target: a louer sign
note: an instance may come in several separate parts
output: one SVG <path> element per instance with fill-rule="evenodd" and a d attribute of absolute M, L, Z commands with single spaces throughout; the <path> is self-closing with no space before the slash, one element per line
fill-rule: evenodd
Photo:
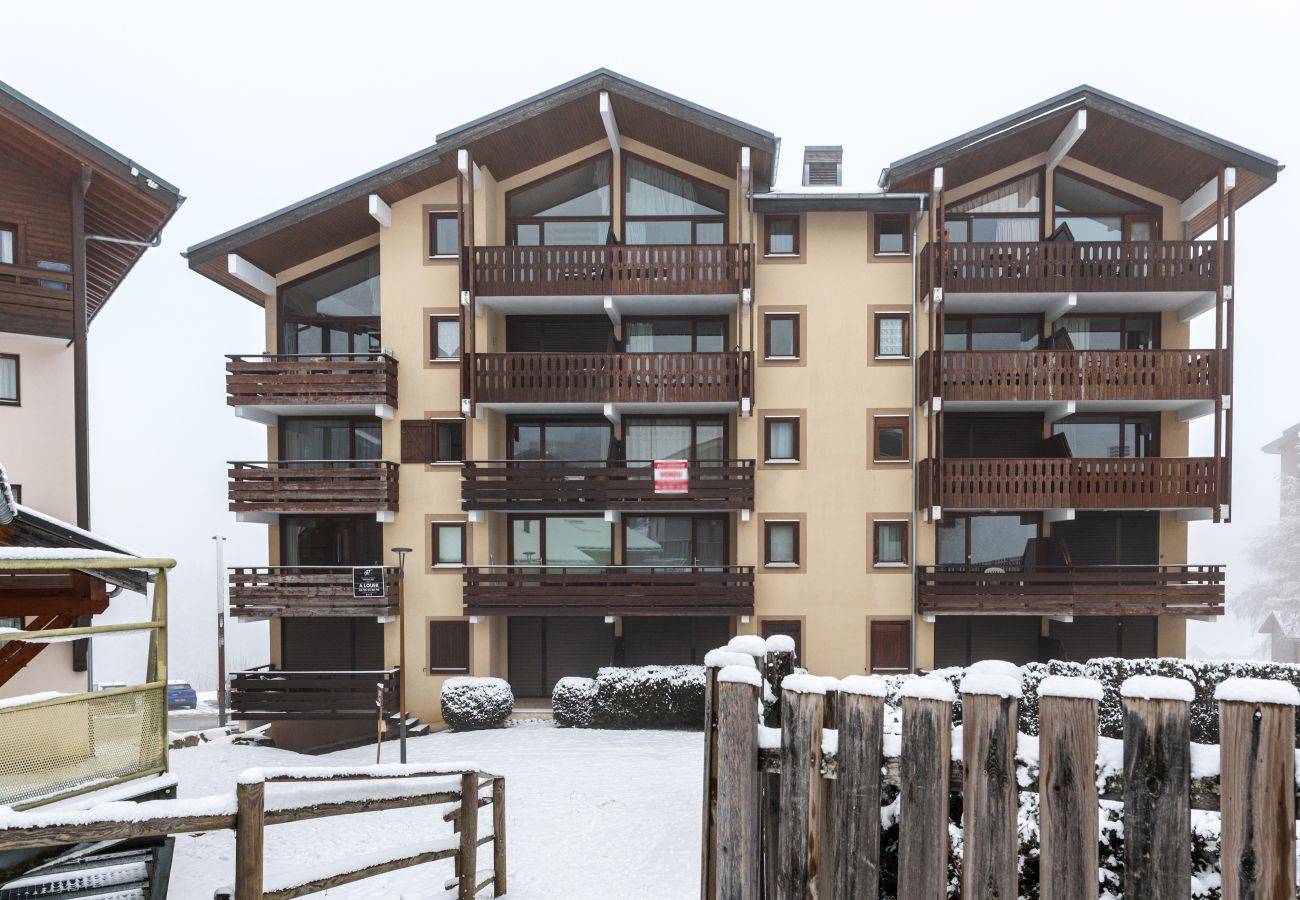
<path fill-rule="evenodd" d="M 686 460 L 655 460 L 654 465 L 654 489 L 656 494 L 672 494 L 687 493 L 689 489 L 688 464 Z"/>
<path fill-rule="evenodd" d="M 385 580 L 383 567 L 352 567 L 352 589 L 354 598 L 372 598 L 385 596 Z"/>

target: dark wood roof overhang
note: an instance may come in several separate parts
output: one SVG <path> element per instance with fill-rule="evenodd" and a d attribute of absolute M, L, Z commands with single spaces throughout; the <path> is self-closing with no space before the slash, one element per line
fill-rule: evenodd
<path fill-rule="evenodd" d="M 878 213 L 911 213 L 924 209 L 929 203 L 928 195 L 921 193 L 829 193 L 825 194 L 775 191 L 771 193 L 755 195 L 754 202 L 756 211 L 763 213 L 846 212 L 864 211 Z"/>

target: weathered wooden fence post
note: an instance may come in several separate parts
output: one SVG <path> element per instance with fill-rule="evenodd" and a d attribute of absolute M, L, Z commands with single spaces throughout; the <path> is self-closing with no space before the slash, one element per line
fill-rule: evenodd
<path fill-rule="evenodd" d="M 885 683 L 878 677 L 850 676 L 840 681 L 836 712 L 838 738 L 836 780 L 831 782 L 833 793 L 827 816 L 830 851 L 829 890 L 823 892 L 826 900 L 852 900 L 879 897 L 879 871 L 882 744 Z"/>
<path fill-rule="evenodd" d="M 962 900 L 1016 900 L 1018 896 L 1018 851 L 1017 828 L 1018 798 L 1015 762 L 1019 697 L 1023 696 L 1019 678 L 998 674 L 984 674 L 972 671 L 961 682 L 963 737 L 963 845 L 961 891 Z"/>
<path fill-rule="evenodd" d="M 1230 678 L 1215 689 L 1220 711 L 1221 870 L 1223 900 L 1262 900 L 1293 896 L 1295 887 L 1295 707 L 1300 701 L 1300 694 L 1291 683 L 1249 678 Z"/>
<path fill-rule="evenodd" d="M 829 896 L 832 868 L 833 839 L 835 828 L 831 816 L 835 784 L 835 777 L 819 777 L 818 782 L 820 795 L 818 799 L 819 818 L 818 822 L 819 834 L 817 838 L 818 854 L 817 865 L 819 896 L 824 898 Z M 837 719 L 839 679 L 832 677 L 823 677 L 824 696 L 823 705 L 823 731 L 821 744 L 823 756 L 828 752 L 837 754 L 838 724 Z M 824 759 L 819 769 L 826 771 L 826 763 Z"/>
<path fill-rule="evenodd" d="M 900 827 L 898 873 L 898 900 L 945 900 L 947 895 L 949 775 L 951 755 L 951 704 L 956 699 L 952 686 L 945 680 L 934 676 L 909 680 L 902 690 L 902 733 L 900 768 Z"/>
<path fill-rule="evenodd" d="M 477 884 L 478 809 L 479 775 L 477 771 L 461 774 L 461 804 L 459 820 L 458 887 L 458 900 L 474 900 Z"/>
<path fill-rule="evenodd" d="M 506 785 L 504 775 L 493 778 L 492 788 L 494 897 L 504 896 L 508 891 L 506 814 Z"/>
<path fill-rule="evenodd" d="M 716 843 L 712 856 L 716 862 L 715 892 L 704 896 L 711 900 L 760 900 L 759 776 L 758 765 L 757 714 L 761 677 L 754 666 L 728 665 L 717 672 Z"/>
<path fill-rule="evenodd" d="M 237 784 L 236 795 L 237 802 L 235 848 L 235 900 L 261 900 L 263 895 L 265 784 L 259 780 L 246 783 L 242 780 Z"/>
<path fill-rule="evenodd" d="M 1125 862 L 1124 896 L 1145 900 L 1187 900 L 1190 896 L 1190 703 L 1195 693 L 1191 684 L 1185 680 L 1153 676 L 1132 676 L 1120 686 L 1123 700 L 1124 814 Z"/>
<path fill-rule="evenodd" d="M 769 705 L 764 697 L 764 724 L 773 728 L 781 728 L 781 685 L 785 677 L 793 673 L 796 661 L 793 638 L 782 635 L 775 635 L 765 640 L 766 655 L 760 663 L 766 687 L 765 691 L 770 689 L 773 700 Z M 766 773 L 761 776 L 762 863 L 763 897 L 775 896 L 777 845 L 780 816 L 779 796 L 780 788 L 780 774 Z"/>
<path fill-rule="evenodd" d="M 815 900 L 817 893 L 818 846 L 820 809 L 820 765 L 825 684 L 820 676 L 794 674 L 785 677 L 781 694 L 782 740 L 779 803 L 780 817 L 777 844 L 776 877 L 774 900 Z"/>
<path fill-rule="evenodd" d="M 1040 843 L 1039 900 L 1096 900 L 1098 893 L 1098 794 L 1096 780 L 1096 763 L 1098 740 L 1098 704 L 1103 695 L 1101 683 L 1086 678 L 1050 676 L 1039 682 L 1040 758 L 1039 790 L 1040 802 Z"/>

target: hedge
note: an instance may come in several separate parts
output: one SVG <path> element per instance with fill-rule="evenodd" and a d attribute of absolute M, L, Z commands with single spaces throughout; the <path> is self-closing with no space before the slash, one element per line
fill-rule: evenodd
<path fill-rule="evenodd" d="M 485 677 L 452 677 L 444 682 L 440 694 L 443 721 L 451 728 L 458 731 L 488 729 L 502 727 L 512 712 L 514 697 L 509 684 L 504 679 Z"/>
<path fill-rule="evenodd" d="M 702 666 L 678 665 L 631 668 L 604 667 L 599 670 L 595 679 L 565 678 L 557 682 L 552 695 L 552 707 L 556 723 L 561 726 L 627 729 L 701 729 L 703 725 L 705 675 Z"/>

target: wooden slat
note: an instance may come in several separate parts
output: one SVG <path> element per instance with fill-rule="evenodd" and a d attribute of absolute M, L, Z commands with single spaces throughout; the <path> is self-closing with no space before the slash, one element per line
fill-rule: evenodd
<path fill-rule="evenodd" d="M 292 672 L 272 670 L 258 670 L 231 673 L 231 715 L 237 720 L 262 720 L 356 718 L 375 719 L 375 685 L 381 681 L 385 684 L 384 697 L 385 713 L 397 711 L 397 670 L 378 672 Z"/>
<path fill-rule="evenodd" d="M 829 900 L 848 900 L 859 897 L 874 898 L 879 896 L 880 811 L 881 805 L 880 776 L 882 753 L 884 703 L 883 698 L 840 692 L 837 697 L 836 723 L 838 735 L 837 771 L 832 790 L 832 802 L 827 832 L 831 842 L 831 863 Z"/>
<path fill-rule="evenodd" d="M 228 471 L 230 510 L 234 512 L 263 511 L 286 512 L 341 512 L 396 511 L 398 494 L 398 464 L 380 460 L 294 461 L 276 460 L 265 462 L 232 462 Z"/>
<path fill-rule="evenodd" d="M 644 510 L 752 509 L 754 501 L 754 460 L 730 460 L 691 465 L 686 494 L 656 494 L 651 462 L 610 463 L 601 461 L 581 462 L 520 461 L 464 462 L 462 470 L 462 505 L 465 510 L 505 510 L 516 512 L 565 510 L 580 504 L 595 504 L 601 508 L 627 511 Z"/>
<path fill-rule="evenodd" d="M 749 353 L 556 353 L 477 353 L 473 359 L 478 402 L 587 403 L 654 402 L 739 402 L 742 395 L 742 359 Z"/>
<path fill-rule="evenodd" d="M 987 292 L 1180 291 L 1212 291 L 1216 289 L 1215 241 L 1115 242 L 1004 242 L 943 244 L 942 277 L 945 290 L 952 293 Z"/>
<path fill-rule="evenodd" d="M 490 246 L 473 248 L 474 282 L 478 296 L 614 295 L 738 294 L 749 263 L 748 254 L 738 244 L 706 245 L 546 246 L 542 247 Z"/>
<path fill-rule="evenodd" d="M 778 830 L 775 891 L 768 894 L 776 900 L 814 900 L 817 896 L 821 804 L 820 773 L 824 695 L 783 689 L 781 693 L 782 717 L 781 775 L 780 784 L 780 821 Z M 744 718 L 746 725 L 753 721 L 752 713 Z"/>
<path fill-rule="evenodd" d="M 548 614 L 590 614 L 599 609 L 609 614 L 638 612 L 649 613 L 724 611 L 720 614 L 751 614 L 754 601 L 754 570 L 752 566 L 692 567 L 658 569 L 637 567 L 550 567 L 500 566 L 486 567 L 466 566 L 463 571 L 463 594 L 466 611 L 472 614 L 514 611 L 533 611 L 546 607 Z"/>
<path fill-rule="evenodd" d="M 1039 868 L 1040 900 L 1095 900 L 1097 895 L 1098 847 L 1098 797 L 1095 771 L 1098 739 L 1098 703 L 1092 699 L 1045 696 L 1040 698 L 1040 738 L 1041 858 L 1052 862 Z"/>
<path fill-rule="evenodd" d="M 353 598 L 351 567 L 262 567 L 258 568 L 233 568 L 229 570 L 231 612 L 235 617 L 254 618 L 309 616 L 383 616 L 396 615 L 398 603 L 397 569 L 385 566 L 385 595 L 381 597 Z"/>
<path fill-rule="evenodd" d="M 951 703 L 905 696 L 902 700 L 902 751 L 900 775 L 901 813 L 898 868 L 899 900 L 947 900 L 949 774 L 951 751 Z"/>
<path fill-rule="evenodd" d="M 226 358 L 228 404 L 233 406 L 337 404 L 397 406 L 397 362 L 392 356 L 379 354 L 262 355 L 231 355 Z"/>
<path fill-rule="evenodd" d="M 1123 698 L 1125 885 L 1125 897 L 1189 900 L 1190 895 L 1190 704 L 1181 701 Z"/>
<path fill-rule="evenodd" d="M 963 692 L 962 697 L 963 787 L 963 841 L 961 895 L 964 900 L 987 900 L 991 898 L 1015 898 L 1019 896 L 1017 870 L 1018 843 L 1017 834 L 1018 799 L 1015 760 L 1018 704 L 1016 698 Z"/>
<path fill-rule="evenodd" d="M 706 833 L 706 840 L 711 842 L 711 857 L 716 870 L 711 879 L 707 873 L 704 897 L 719 900 L 756 900 L 760 897 L 759 864 L 759 774 L 754 762 L 757 755 L 757 734 L 753 713 L 759 700 L 759 688 L 750 684 L 716 681 L 716 670 L 709 670 L 717 691 L 716 776 L 715 816 L 711 835 Z"/>
<path fill-rule="evenodd" d="M 1220 701 L 1220 770 L 1222 817 L 1221 861 L 1223 900 L 1251 900 L 1293 896 L 1295 885 L 1295 750 L 1295 708 L 1288 705 Z"/>

